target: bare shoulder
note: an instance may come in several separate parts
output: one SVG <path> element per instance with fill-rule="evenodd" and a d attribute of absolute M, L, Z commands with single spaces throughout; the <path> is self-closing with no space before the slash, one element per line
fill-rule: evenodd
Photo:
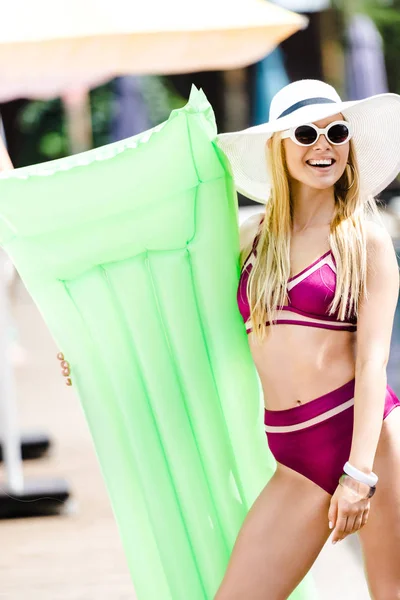
<path fill-rule="evenodd" d="M 391 237 L 387 229 L 382 224 L 372 221 L 368 221 L 366 225 L 366 237 L 368 269 L 369 277 L 373 277 L 376 280 L 390 280 L 393 285 L 398 288 L 399 284 L 399 269 L 394 245 Z"/>
<path fill-rule="evenodd" d="M 253 243 L 254 238 L 257 233 L 263 213 L 257 213 L 252 215 L 248 218 L 241 224 L 239 229 L 240 235 L 240 249 L 241 251 Z"/>
<path fill-rule="evenodd" d="M 366 226 L 366 242 L 369 262 L 373 263 L 377 261 L 379 263 L 383 259 L 387 258 L 390 255 L 395 256 L 394 246 L 390 235 L 387 229 L 381 224 L 374 221 L 367 221 Z"/>
<path fill-rule="evenodd" d="M 257 213 L 252 215 L 248 218 L 241 224 L 239 229 L 240 245 L 240 266 L 242 267 L 244 261 L 249 253 L 253 243 L 255 237 L 258 231 L 260 223 L 263 213 Z"/>

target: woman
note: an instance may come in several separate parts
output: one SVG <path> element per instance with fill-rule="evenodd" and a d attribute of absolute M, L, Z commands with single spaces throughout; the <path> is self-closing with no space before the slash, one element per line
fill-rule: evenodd
<path fill-rule="evenodd" d="M 333 542 L 360 530 L 371 593 L 376 600 L 400 597 L 400 476 L 400 411 L 392 410 L 400 404 L 386 383 L 386 367 L 399 283 L 398 271 L 392 242 L 383 227 L 366 217 L 379 215 L 371 195 L 380 192 L 396 175 L 400 167 L 400 97 L 387 95 L 360 102 L 342 103 L 333 88 L 319 81 L 300 81 L 286 87 L 274 97 L 270 122 L 243 132 L 219 136 L 219 144 L 230 160 L 238 190 L 250 197 L 266 204 L 265 214 L 249 219 L 241 228 L 242 271 L 237 298 L 249 335 L 249 344 L 264 390 L 266 431 L 269 446 L 277 460 L 277 470 L 252 507 L 239 534 L 227 571 L 214 600 L 284 600 L 309 570 L 333 529 Z M 67 384 L 71 385 L 69 365 L 59 354 Z M 370 517 L 370 498 L 377 488 Z M 266 169 L 265 150 L 270 171 Z M 347 474 L 342 478 L 344 463 Z"/>
<path fill-rule="evenodd" d="M 266 204 L 265 213 L 248 219 L 241 227 L 241 275 L 237 300 L 249 334 L 249 345 L 264 391 L 266 437 L 277 462 L 277 470 L 250 510 L 237 539 L 224 580 L 214 600 L 285 600 L 308 572 L 332 531 L 333 544 L 358 530 L 372 599 L 377 600 L 400 598 L 400 410 L 394 410 L 400 403 L 386 382 L 386 369 L 400 277 L 390 236 L 380 224 L 372 195 L 381 191 L 397 174 L 400 167 L 400 97 L 388 94 L 357 102 L 343 103 L 333 88 L 319 81 L 305 80 L 286 85 L 272 100 L 269 123 L 241 132 L 219 136 L 219 144 L 231 162 L 237 189 L 249 197 Z"/>

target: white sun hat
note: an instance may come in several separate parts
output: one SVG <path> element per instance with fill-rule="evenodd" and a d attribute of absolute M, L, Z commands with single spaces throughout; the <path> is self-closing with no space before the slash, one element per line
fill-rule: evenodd
<path fill-rule="evenodd" d="M 274 133 L 305 124 L 314 123 L 322 119 L 341 113 L 349 123 L 353 134 L 352 140 L 360 170 L 361 190 L 364 195 L 375 195 L 382 191 L 396 177 L 400 170 L 400 95 L 389 93 L 381 94 L 357 101 L 343 102 L 333 87 L 321 81 L 315 80 L 299 80 L 284 87 L 273 97 L 269 115 L 270 119 L 267 123 L 236 132 L 217 135 L 217 144 L 228 157 L 232 168 L 236 189 L 248 198 L 261 203 L 266 203 L 270 195 L 270 183 L 267 169 L 265 147 L 267 141 Z"/>

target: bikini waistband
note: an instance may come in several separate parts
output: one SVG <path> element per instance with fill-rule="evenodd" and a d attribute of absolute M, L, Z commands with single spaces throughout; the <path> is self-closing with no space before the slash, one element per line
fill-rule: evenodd
<path fill-rule="evenodd" d="M 264 423 L 272 433 L 276 426 L 282 432 L 281 428 L 285 428 L 290 427 L 290 431 L 298 429 L 297 427 L 291 428 L 297 425 L 308 426 L 314 424 L 336 415 L 350 407 L 354 404 L 355 378 L 340 387 L 302 405 L 282 410 L 271 410 L 265 409 L 264 414 Z"/>

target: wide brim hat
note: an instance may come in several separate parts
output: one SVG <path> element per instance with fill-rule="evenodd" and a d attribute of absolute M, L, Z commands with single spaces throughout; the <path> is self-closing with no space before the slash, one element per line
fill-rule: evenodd
<path fill-rule="evenodd" d="M 352 140 L 360 172 L 361 192 L 365 195 L 377 195 L 391 183 L 400 171 L 400 95 L 388 93 L 372 96 L 362 100 L 343 102 L 333 87 L 321 81 L 315 80 L 300 80 L 285 86 L 273 98 L 270 109 L 270 119 L 267 123 L 236 132 L 217 135 L 217 144 L 227 156 L 231 165 L 236 189 L 245 196 L 257 202 L 266 203 L 270 195 L 271 184 L 267 166 L 265 146 L 268 139 L 275 133 L 297 126 L 316 122 L 341 112 L 350 125 L 353 133 Z"/>

